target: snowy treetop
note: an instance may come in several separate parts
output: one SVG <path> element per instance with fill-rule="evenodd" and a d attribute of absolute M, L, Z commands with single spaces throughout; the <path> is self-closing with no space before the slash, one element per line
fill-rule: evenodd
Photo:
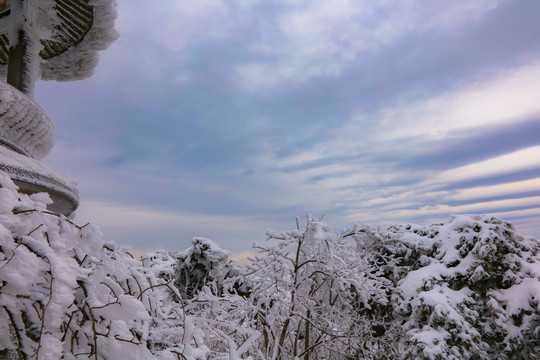
<path fill-rule="evenodd" d="M 45 210 L 50 200 L 47 194 L 24 195 L 7 174 L 0 172 L 0 359 L 34 359 L 233 360 L 414 360 L 537 360 L 540 347 L 540 241 L 517 233 L 511 224 L 495 217 L 476 215 L 451 216 L 448 222 L 424 226 L 410 224 L 384 227 L 359 225 L 336 233 L 320 219 L 308 216 L 305 228 L 267 233 L 267 242 L 256 245 L 258 252 L 242 269 L 229 260 L 230 253 L 208 238 L 195 238 L 188 250 L 172 253 L 163 250 L 144 256 L 140 262 L 132 258 L 126 250 L 104 240 L 99 230 L 90 224 L 79 226 L 63 216 Z"/>

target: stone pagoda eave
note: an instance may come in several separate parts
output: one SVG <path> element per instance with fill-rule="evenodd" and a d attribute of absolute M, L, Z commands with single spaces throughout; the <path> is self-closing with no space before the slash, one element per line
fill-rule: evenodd
<path fill-rule="evenodd" d="M 19 1 L 26 1 L 27 7 L 31 6 L 37 8 L 32 12 L 45 19 L 31 21 L 24 25 L 31 28 L 25 30 L 29 35 L 29 41 L 39 41 L 34 46 L 39 46 L 39 69 L 34 80 L 41 78 L 45 80 L 67 81 L 83 79 L 91 76 L 98 62 L 99 56 L 98 52 L 107 48 L 119 36 L 113 25 L 117 16 L 116 9 L 116 2 L 109 0 L 7 0 L 6 8 L 2 9 L 0 0 L 0 75 L 5 75 L 7 71 L 10 47 L 15 40 L 10 36 L 9 31 L 14 25 L 10 18 L 12 11 L 10 4 Z"/>
<path fill-rule="evenodd" d="M 78 206 L 78 193 L 74 182 L 50 169 L 39 162 L 50 151 L 54 144 L 54 125 L 42 108 L 33 101 L 34 82 L 39 79 L 61 81 L 82 79 L 91 75 L 98 62 L 98 52 L 108 47 L 118 36 L 113 26 L 116 16 L 116 0 L 0 0 L 0 73 L 6 81 L 0 81 L 0 171 L 7 173 L 22 193 L 32 194 L 44 192 L 48 193 L 52 201 L 48 206 L 49 210 L 67 215 L 72 213 Z"/>

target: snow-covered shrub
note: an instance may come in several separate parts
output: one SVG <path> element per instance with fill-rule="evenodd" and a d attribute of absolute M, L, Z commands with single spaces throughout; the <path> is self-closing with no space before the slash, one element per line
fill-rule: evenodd
<path fill-rule="evenodd" d="M 222 360 L 313 359 L 430 359 L 536 359 L 540 351 L 540 241 L 520 235 L 506 221 L 486 216 L 452 216 L 448 223 L 427 226 L 401 225 L 386 227 L 356 226 L 337 234 L 319 219 L 308 217 L 305 229 L 267 233 L 267 244 L 257 246 L 259 253 L 243 270 L 232 263 L 227 252 L 209 239 L 195 238 L 190 248 L 177 254 L 161 250 L 144 256 L 142 262 L 134 260 L 126 250 L 104 240 L 98 229 L 91 225 L 78 226 L 65 217 L 45 210 L 50 200 L 47 194 L 21 195 L 5 173 L 0 172 L 0 359 L 93 359 Z"/>
<path fill-rule="evenodd" d="M 394 308 L 394 323 L 404 323 L 401 337 L 402 359 L 534 359 L 540 351 L 540 259 L 539 254 L 540 242 L 532 238 L 526 238 L 515 232 L 510 224 L 493 217 L 460 215 L 451 217 L 449 223 L 426 226 L 404 225 L 385 228 L 357 227 L 353 232 L 360 249 L 365 251 L 367 242 L 375 252 L 371 256 L 371 261 L 378 264 L 386 277 L 395 284 L 391 303 Z"/>
<path fill-rule="evenodd" d="M 373 275 L 372 268 L 362 260 L 360 256 L 342 235 L 335 234 L 330 227 L 319 220 L 308 216 L 306 228 L 292 231 L 268 233 L 268 244 L 258 246 L 260 252 L 247 266 L 247 270 L 244 276 L 252 286 L 247 308 L 239 309 L 263 334 L 260 347 L 260 357 L 264 359 L 291 359 L 303 357 L 307 359 L 340 359 L 356 356 L 365 341 L 372 338 L 373 332 L 370 322 L 360 316 L 361 309 L 383 304 L 387 301 L 386 290 L 387 282 Z"/>
<path fill-rule="evenodd" d="M 191 247 L 181 252 L 169 253 L 163 250 L 143 256 L 143 264 L 154 272 L 160 278 L 168 282 L 169 286 L 160 290 L 157 295 L 162 306 L 172 311 L 181 309 L 182 322 L 173 316 L 173 320 L 162 319 L 160 323 L 170 323 L 162 329 L 164 337 L 172 339 L 168 343 L 161 342 L 161 348 L 167 349 L 186 339 L 191 340 L 191 349 L 197 347 L 203 359 L 222 359 L 233 360 L 244 358 L 255 351 L 259 332 L 230 310 L 246 302 L 245 298 L 237 294 L 237 290 L 245 287 L 239 286 L 241 269 L 233 264 L 229 257 L 230 253 L 222 249 L 213 241 L 203 238 L 194 238 Z M 174 334 L 183 334 L 182 339 L 174 338 Z M 174 332 L 174 325 L 182 327 Z M 174 292 L 169 291 L 172 286 Z"/>
<path fill-rule="evenodd" d="M 73 359 L 83 354 L 88 358 L 99 359 L 110 359 L 121 353 L 134 353 L 150 355 L 145 345 L 150 317 L 141 301 L 152 301 L 141 292 L 150 286 L 145 274 L 136 270 L 138 263 L 114 245 L 105 243 L 97 229 L 93 225 L 77 226 L 64 217 L 47 211 L 48 195 L 40 194 L 29 196 L 17 193 L 17 188 L 5 173 L 0 173 L 0 312 L 0 351 L 5 358 L 61 359 Z"/>
<path fill-rule="evenodd" d="M 364 338 L 358 353 L 358 359 L 367 360 L 395 360 L 400 358 L 400 341 L 403 337 L 403 330 L 401 319 L 396 319 L 394 297 L 397 280 L 401 278 L 400 271 L 406 274 L 406 270 L 398 265 L 402 265 L 402 260 L 397 258 L 389 249 L 401 246 L 395 236 L 387 236 L 388 232 L 379 227 L 361 226 L 356 225 L 352 228 L 342 230 L 342 237 L 353 237 L 357 245 L 356 254 L 366 263 L 370 265 L 371 276 L 387 281 L 386 302 L 378 302 L 367 308 L 361 308 L 357 310 L 362 319 L 371 323 L 372 337 Z"/>
<path fill-rule="evenodd" d="M 144 267 L 140 262 L 135 260 L 123 249 L 104 241 L 98 229 L 92 225 L 78 226 L 63 216 L 46 211 L 46 205 L 51 201 L 47 194 L 26 195 L 17 192 L 17 188 L 5 173 L 0 173 L 0 359 L 168 359 L 204 359 L 209 350 L 196 340 L 200 333 L 195 329 L 188 330 L 189 319 L 178 304 L 170 301 L 171 293 L 179 294 L 169 281 L 160 278 L 153 268 Z"/>
<path fill-rule="evenodd" d="M 223 293 L 223 284 L 225 279 L 238 276 L 241 270 L 229 258 L 230 252 L 224 250 L 211 240 L 201 237 L 197 237 L 192 240 L 192 246 L 186 250 L 173 254 L 176 259 L 175 279 L 174 283 L 181 293 L 186 298 L 192 298 L 205 286 L 210 287 L 213 293 L 217 295 Z M 236 288 L 241 287 L 237 284 Z"/>

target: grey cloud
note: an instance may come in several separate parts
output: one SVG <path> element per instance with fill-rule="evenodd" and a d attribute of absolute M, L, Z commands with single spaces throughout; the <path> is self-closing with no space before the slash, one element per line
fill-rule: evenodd
<path fill-rule="evenodd" d="M 387 160 L 393 160 L 396 167 L 407 169 L 422 169 L 428 168 L 441 171 L 484 160 L 536 145 L 540 144 L 540 121 L 536 116 L 526 120 L 520 119 L 514 123 L 510 123 L 457 130 L 450 133 L 443 139 L 433 139 L 426 137 L 408 139 L 408 145 L 384 154 L 377 159 L 383 162 Z"/>
<path fill-rule="evenodd" d="M 137 38 L 136 26 L 104 55 L 94 78 L 73 84 L 39 83 L 36 101 L 43 105 L 56 123 L 58 140 L 65 145 L 66 155 L 52 154 L 48 161 L 80 182 L 80 189 L 85 199 L 109 201 L 135 207 L 142 204 L 169 211 L 178 210 L 209 214 L 260 215 L 273 224 L 294 224 L 294 216 L 320 211 L 333 224 L 351 225 L 340 219 L 363 205 L 361 201 L 411 191 L 411 198 L 394 206 L 420 206 L 436 201 L 418 196 L 424 191 L 447 191 L 479 185 L 493 184 L 540 176 L 540 169 L 458 183 L 435 189 L 421 189 L 418 184 L 432 173 L 485 159 L 539 143 L 540 123 L 537 118 L 523 119 L 507 125 L 486 127 L 451 133 L 440 139 L 410 137 L 394 142 L 373 133 L 379 120 L 375 114 L 412 94 L 417 99 L 427 99 L 501 70 L 528 62 L 540 56 L 540 5 L 533 1 L 508 1 L 474 21 L 462 23 L 461 27 L 440 27 L 407 32 L 372 51 L 360 52 L 335 74 L 290 82 L 248 93 L 238 83 L 234 70 L 237 66 L 253 62 L 274 65 L 281 61 L 279 55 L 259 52 L 255 46 L 271 37 L 278 43 L 281 35 L 272 28 L 272 21 L 284 11 L 285 4 L 264 1 L 244 10 L 253 15 L 245 20 L 237 18 L 227 28 L 227 36 L 209 37 L 193 33 L 176 48 L 167 48 L 161 39 L 147 38 L 146 51 L 140 58 L 133 56 Z M 355 145 L 321 159 L 290 166 L 279 166 L 280 161 L 305 151 L 337 147 L 345 142 Z M 355 186 L 316 186 L 326 180 L 349 178 L 362 172 L 374 177 L 369 184 L 359 183 Z M 319 169 L 334 164 L 343 165 L 345 169 L 301 178 L 296 176 L 303 171 Z M 358 113 L 358 133 L 338 133 Z M 122 236 L 122 229 L 115 229 L 115 237 L 131 238 L 133 243 L 142 244 L 133 232 Z M 280 206 L 269 200 L 289 196 L 290 201 Z M 268 153 L 273 163 L 258 163 L 258 157 Z M 374 205 L 371 209 L 383 218 L 386 210 Z M 167 224 L 167 236 L 174 233 L 174 224 Z M 231 240 L 236 234 L 231 230 L 226 236 Z M 324 197 L 324 201 L 312 201 Z"/>

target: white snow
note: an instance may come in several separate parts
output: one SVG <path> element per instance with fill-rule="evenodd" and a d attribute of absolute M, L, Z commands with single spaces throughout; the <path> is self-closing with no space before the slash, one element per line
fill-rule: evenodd
<path fill-rule="evenodd" d="M 83 79 L 91 76 L 99 60 L 98 52 L 105 49 L 117 38 L 118 34 L 114 28 L 114 23 L 117 16 L 116 7 L 116 0 L 91 0 L 87 3 L 93 7 L 93 24 L 81 42 L 71 47 L 66 51 L 54 57 L 45 60 L 31 61 L 30 73 L 25 75 L 34 80 L 38 79 L 63 81 Z M 29 37 L 29 48 L 32 55 L 36 57 L 43 47 L 39 40 L 62 40 L 55 37 L 55 24 L 60 24 L 59 15 L 55 7 L 56 0 L 26 0 L 23 7 L 18 6 L 20 2 L 16 1 L 7 2 L 11 5 L 11 12 L 9 24 L 5 24 L 5 21 L 1 21 L 0 27 L 8 33 L 10 45 L 15 45 L 17 41 L 18 27 L 23 28 Z M 0 73 L 5 74 L 7 65 L 0 66 Z M 69 6 L 78 7 L 76 3 Z"/>
<path fill-rule="evenodd" d="M 516 233 L 510 225 L 499 219 L 475 215 L 453 216 L 447 223 L 427 226 L 396 225 L 385 228 L 357 225 L 338 234 L 320 220 L 308 216 L 306 229 L 267 233 L 269 242 L 258 246 L 259 254 L 242 269 L 231 263 L 228 252 L 208 238 L 194 238 L 190 249 L 173 254 L 163 250 L 144 256 L 142 262 L 132 259 L 124 249 L 105 239 L 94 225 L 77 226 L 62 216 L 45 211 L 49 198 L 46 194 L 21 195 L 7 173 L 0 172 L 0 350 L 15 360 L 19 350 L 34 359 L 183 359 L 267 360 L 301 358 L 308 332 L 318 358 L 344 359 L 345 354 L 365 359 L 533 359 L 539 348 L 540 312 L 540 241 Z M 358 250 L 347 240 L 352 236 L 357 241 Z"/>
<path fill-rule="evenodd" d="M 4 147 L 0 146 L 0 170 L 4 171 L 9 174 L 12 179 L 20 181 L 53 190 L 77 202 L 78 202 L 78 193 L 76 187 L 76 183 L 65 176 L 61 175 L 47 167 L 38 161 L 10 150 Z"/>
<path fill-rule="evenodd" d="M 499 359 L 528 359 L 530 350 L 520 350 L 527 342 L 528 334 L 538 331 L 540 292 L 540 241 L 515 233 L 511 225 L 499 219 L 480 215 L 456 215 L 451 217 L 448 223 L 427 226 L 409 225 L 399 225 L 377 230 L 363 228 L 364 233 L 385 238 L 381 245 L 400 259 L 407 260 L 404 264 L 389 269 L 397 285 L 394 295 L 398 312 L 402 313 L 406 320 L 404 327 L 409 337 L 404 355 L 408 358 L 437 359 L 457 359 L 469 358 L 474 354 L 480 358 Z M 498 336 L 505 341 L 493 342 Z M 530 349 L 536 349 L 532 343 Z"/>
<path fill-rule="evenodd" d="M 0 82 L 0 145 L 7 146 L 20 153 L 39 160 L 47 155 L 54 145 L 55 141 L 55 136 L 54 125 L 43 109 L 38 105 L 29 97 L 1 80 Z"/>
<path fill-rule="evenodd" d="M 60 55 L 42 62 L 41 67 L 41 79 L 48 80 L 66 81 L 83 79 L 91 76 L 99 60 L 99 52 L 109 47 L 111 43 L 117 39 L 119 35 L 115 29 L 114 24 L 117 16 L 116 5 L 116 0 L 90 0 L 89 4 L 93 6 L 93 24 L 83 40 Z"/>

